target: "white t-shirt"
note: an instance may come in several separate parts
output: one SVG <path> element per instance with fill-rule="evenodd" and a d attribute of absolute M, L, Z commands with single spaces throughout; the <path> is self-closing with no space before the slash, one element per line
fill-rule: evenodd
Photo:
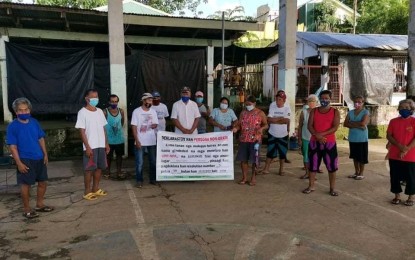
<path fill-rule="evenodd" d="M 104 127 L 107 123 L 107 121 L 102 110 L 98 108 L 94 111 L 90 111 L 84 107 L 78 113 L 75 128 L 80 129 L 85 129 L 85 131 L 89 146 L 93 149 L 100 148 L 105 148 L 105 133 Z M 86 150 L 85 144 L 83 144 L 83 150 Z"/>
<path fill-rule="evenodd" d="M 131 125 L 137 126 L 137 135 L 140 142 L 142 146 L 152 146 L 156 145 L 156 133 L 155 129 L 152 129 L 151 126 L 153 124 L 158 124 L 158 120 L 156 111 L 151 108 L 145 112 L 141 106 L 135 109 L 132 114 Z"/>
<path fill-rule="evenodd" d="M 169 116 L 169 113 L 166 105 L 162 103 L 161 102 L 158 106 L 154 106 L 154 105 L 150 108 L 153 108 L 156 112 L 159 123 L 157 127 L 157 130 L 160 131 L 165 131 L 166 129 L 166 122 L 165 118 Z"/>
<path fill-rule="evenodd" d="M 178 100 L 180 101 L 176 101 L 173 105 L 171 117 L 173 119 L 177 119 L 183 127 L 187 129 L 191 129 L 196 118 L 197 118 L 201 117 L 197 103 L 191 100 L 189 100 L 186 105 L 182 100 Z M 175 129 L 175 133 L 183 133 L 176 127 Z M 197 127 L 193 133 L 194 134 L 198 134 Z"/>
<path fill-rule="evenodd" d="M 281 108 L 277 107 L 275 100 L 274 102 L 270 104 L 268 117 L 272 118 L 275 117 L 282 117 L 290 119 L 290 116 L 291 112 L 290 107 L 286 106 L 281 107 Z M 275 137 L 279 138 L 284 137 L 288 135 L 287 124 L 279 124 L 271 123 L 268 132 Z"/>

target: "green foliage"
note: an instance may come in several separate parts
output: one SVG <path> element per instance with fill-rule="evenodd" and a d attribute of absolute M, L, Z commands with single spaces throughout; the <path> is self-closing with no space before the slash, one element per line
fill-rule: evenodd
<path fill-rule="evenodd" d="M 336 32 L 340 31 L 339 28 L 340 21 L 335 15 L 336 8 L 332 3 L 327 1 L 328 0 L 324 0 L 321 3 L 315 6 L 314 14 L 316 26 L 316 30 L 318 31 L 331 32 Z"/>
<path fill-rule="evenodd" d="M 235 8 L 231 9 L 226 9 L 225 11 L 217 11 L 213 14 L 206 17 L 209 19 L 222 19 L 222 12 L 224 13 L 224 19 L 230 21 L 235 21 L 246 20 L 245 11 L 243 6 L 236 6 Z"/>
<path fill-rule="evenodd" d="M 150 6 L 156 9 L 169 13 L 173 13 L 173 12 L 182 10 L 186 8 L 193 12 L 196 17 L 196 9 L 202 2 L 207 4 L 207 0 L 136 0 L 136 1 Z M 49 5 L 53 5 L 60 6 L 77 8 L 90 9 L 105 5 L 107 5 L 107 0 L 36 0 L 36 4 Z M 108 1 L 114 1 L 110 0 Z"/>
<path fill-rule="evenodd" d="M 261 48 L 266 47 L 274 41 L 270 39 L 260 39 L 260 37 L 256 34 L 252 32 L 246 32 L 245 34 L 234 42 L 235 45 L 240 47 L 251 48 Z"/>
<path fill-rule="evenodd" d="M 406 35 L 408 31 L 409 11 L 409 0 L 364 0 L 362 3 L 362 7 L 361 16 L 357 22 L 357 32 L 362 33 L 394 34 L 401 34 Z"/>

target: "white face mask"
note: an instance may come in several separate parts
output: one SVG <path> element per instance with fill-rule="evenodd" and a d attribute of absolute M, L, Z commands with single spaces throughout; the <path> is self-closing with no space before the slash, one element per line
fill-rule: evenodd
<path fill-rule="evenodd" d="M 249 112 L 250 111 L 254 109 L 254 105 L 248 105 L 250 106 L 246 106 L 246 108 Z"/>
<path fill-rule="evenodd" d="M 228 108 L 228 104 L 221 103 L 220 105 L 220 109 L 224 110 Z"/>

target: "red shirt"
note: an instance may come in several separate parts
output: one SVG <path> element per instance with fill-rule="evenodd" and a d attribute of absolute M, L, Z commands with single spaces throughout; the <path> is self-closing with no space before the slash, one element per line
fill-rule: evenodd
<path fill-rule="evenodd" d="M 399 143 L 406 146 L 410 144 L 415 137 L 415 117 L 409 117 L 405 119 L 401 117 L 398 117 L 391 120 L 388 127 L 387 132 L 389 134 Z M 398 160 L 411 162 L 415 162 L 415 149 L 413 148 L 409 150 L 405 156 L 401 160 L 399 157 L 400 151 L 398 147 L 392 144 L 389 150 L 389 158 L 394 160 Z"/>
<path fill-rule="evenodd" d="M 311 111 L 315 114 L 313 114 L 313 124 L 314 128 L 317 133 L 325 132 L 326 131 L 332 127 L 335 116 L 335 109 L 331 107 L 330 108 L 326 113 L 321 113 L 318 108 L 316 108 Z M 330 134 L 325 136 L 327 142 L 335 142 L 336 140 L 335 133 Z M 312 134 L 310 141 L 316 141 L 316 137 Z"/>

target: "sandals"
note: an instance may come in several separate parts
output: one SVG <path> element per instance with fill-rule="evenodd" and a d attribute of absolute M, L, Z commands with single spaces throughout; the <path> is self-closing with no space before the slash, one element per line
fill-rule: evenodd
<path fill-rule="evenodd" d="M 92 201 L 97 199 L 96 195 L 93 193 L 91 192 L 87 194 L 82 197 L 86 200 L 88 200 Z"/>
<path fill-rule="evenodd" d="M 347 176 L 349 177 L 347 178 L 356 178 L 358 176 L 356 173 L 352 175 Z"/>
<path fill-rule="evenodd" d="M 103 191 L 105 190 L 100 189 L 98 190 L 97 191 L 93 193 L 93 195 L 102 196 L 106 196 L 107 194 L 107 192 Z"/>
<path fill-rule="evenodd" d="M 39 214 L 35 211 L 30 211 L 32 212 L 27 212 L 23 213 L 23 216 L 28 219 L 31 219 L 39 217 Z"/>
<path fill-rule="evenodd" d="M 50 212 L 54 210 L 54 208 L 49 206 L 45 206 L 41 207 L 36 207 L 35 210 L 37 212 Z"/>
<path fill-rule="evenodd" d="M 410 199 L 409 199 L 405 201 L 404 205 L 407 206 L 413 206 L 414 205 L 414 201 Z"/>
<path fill-rule="evenodd" d="M 397 205 L 401 203 L 401 199 L 395 198 L 391 201 L 392 204 Z"/>
<path fill-rule="evenodd" d="M 362 180 L 366 177 L 362 175 L 358 175 L 353 179 L 358 180 Z"/>
<path fill-rule="evenodd" d="M 240 185 L 244 185 L 248 183 L 247 181 L 241 181 L 237 183 Z"/>
<path fill-rule="evenodd" d="M 249 182 L 249 184 L 248 182 L 249 186 L 255 186 L 256 184 L 256 182 Z"/>
<path fill-rule="evenodd" d="M 309 187 L 305 189 L 301 192 L 305 194 L 309 194 L 315 191 L 313 190 L 315 189 L 310 189 Z"/>
<path fill-rule="evenodd" d="M 271 173 L 269 171 L 261 170 L 259 171 L 255 174 L 260 175 L 266 175 Z"/>
<path fill-rule="evenodd" d="M 339 196 L 339 194 L 333 190 L 330 190 L 329 194 L 332 196 Z"/>

